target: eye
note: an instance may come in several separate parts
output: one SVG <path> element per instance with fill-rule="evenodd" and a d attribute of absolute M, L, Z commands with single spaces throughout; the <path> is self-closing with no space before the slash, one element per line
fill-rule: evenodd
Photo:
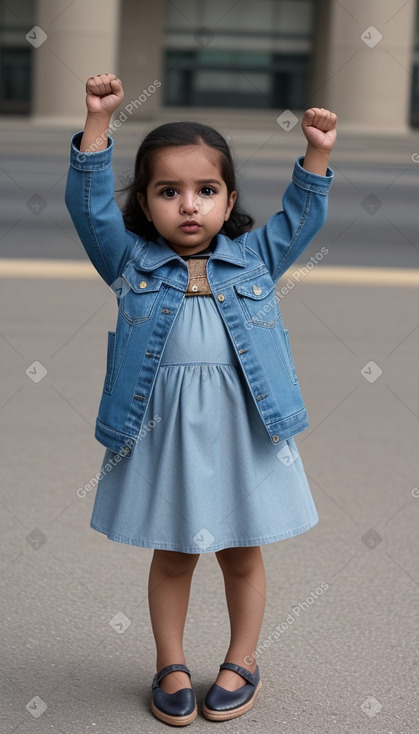
<path fill-rule="evenodd" d="M 173 198 L 176 193 L 177 193 L 175 189 L 172 187 L 168 187 L 160 192 L 160 195 L 165 197 L 168 198 Z"/>
<path fill-rule="evenodd" d="M 212 187 L 208 185 L 209 186 L 203 186 L 200 193 L 201 193 L 205 196 L 209 196 L 212 194 L 216 193 L 216 190 Z"/>

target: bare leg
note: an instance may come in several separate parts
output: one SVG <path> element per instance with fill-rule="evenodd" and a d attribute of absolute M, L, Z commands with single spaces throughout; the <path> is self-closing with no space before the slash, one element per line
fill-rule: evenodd
<path fill-rule="evenodd" d="M 157 672 L 167 665 L 175 663 L 185 663 L 183 648 L 183 635 L 189 599 L 190 589 L 194 569 L 199 558 L 199 554 L 189 554 L 155 549 L 150 568 L 148 586 L 149 609 L 151 621 L 157 651 L 156 666 Z M 161 689 L 171 694 L 182 688 L 191 687 L 189 675 L 181 671 L 174 671 L 163 678 L 160 684 Z"/>
<path fill-rule="evenodd" d="M 216 553 L 217 559 L 223 572 L 231 633 L 230 644 L 224 660 L 235 663 L 244 667 L 254 673 L 258 661 L 253 660 L 252 665 L 246 664 L 245 660 L 256 649 L 264 614 L 266 591 L 266 579 L 262 553 L 260 546 L 243 548 L 239 547 L 225 549 Z M 229 670 L 221 670 L 215 682 L 228 690 L 236 690 L 247 682 L 238 674 Z"/>

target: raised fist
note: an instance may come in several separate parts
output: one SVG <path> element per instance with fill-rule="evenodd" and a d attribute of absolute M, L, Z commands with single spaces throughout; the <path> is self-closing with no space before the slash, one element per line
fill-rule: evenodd
<path fill-rule="evenodd" d="M 322 151 L 331 151 L 336 141 L 337 115 L 329 110 L 322 108 L 311 108 L 305 111 L 301 124 L 303 132 L 309 144 L 315 148 Z"/>
<path fill-rule="evenodd" d="M 124 94 L 121 80 L 113 74 L 106 73 L 94 76 L 89 78 L 86 83 L 86 105 L 89 113 L 101 114 L 110 116 L 116 110 L 123 100 Z"/>

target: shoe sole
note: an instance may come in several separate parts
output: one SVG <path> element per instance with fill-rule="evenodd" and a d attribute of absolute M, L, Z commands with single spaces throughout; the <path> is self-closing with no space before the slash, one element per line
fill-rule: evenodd
<path fill-rule="evenodd" d="M 246 703 L 241 706 L 231 710 L 219 711 L 212 710 L 208 708 L 203 703 L 202 712 L 206 719 L 216 721 L 221 721 L 233 719 L 246 713 L 253 708 L 258 694 L 262 684 L 261 680 L 260 680 L 251 699 Z"/>
<path fill-rule="evenodd" d="M 195 705 L 194 711 L 189 714 L 185 716 L 174 716 L 167 714 L 163 712 L 155 706 L 154 702 L 152 700 L 151 704 L 151 708 L 152 712 L 157 718 L 165 723 L 170 724 L 176 726 L 184 726 L 189 724 L 193 722 L 197 716 L 197 705 Z"/>

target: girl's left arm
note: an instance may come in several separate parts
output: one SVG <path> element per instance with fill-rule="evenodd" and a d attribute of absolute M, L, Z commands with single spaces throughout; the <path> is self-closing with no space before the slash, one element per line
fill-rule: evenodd
<path fill-rule="evenodd" d="M 301 125 L 304 134 L 307 140 L 307 148 L 304 160 L 303 167 L 307 170 L 317 174 L 325 176 L 327 171 L 329 158 L 336 141 L 337 118 L 336 114 L 323 108 L 311 108 L 304 113 Z"/>
<path fill-rule="evenodd" d="M 304 113 L 302 128 L 307 141 L 306 155 L 299 157 L 295 163 L 291 182 L 287 188 L 282 200 L 282 210 L 273 215 L 266 224 L 247 235 L 246 245 L 259 254 L 269 270 L 275 283 L 308 246 L 326 221 L 328 201 L 327 196 L 334 177 L 333 171 L 328 167 L 328 160 L 336 139 L 336 128 L 337 118 L 335 114 L 323 109 L 313 108 Z"/>

